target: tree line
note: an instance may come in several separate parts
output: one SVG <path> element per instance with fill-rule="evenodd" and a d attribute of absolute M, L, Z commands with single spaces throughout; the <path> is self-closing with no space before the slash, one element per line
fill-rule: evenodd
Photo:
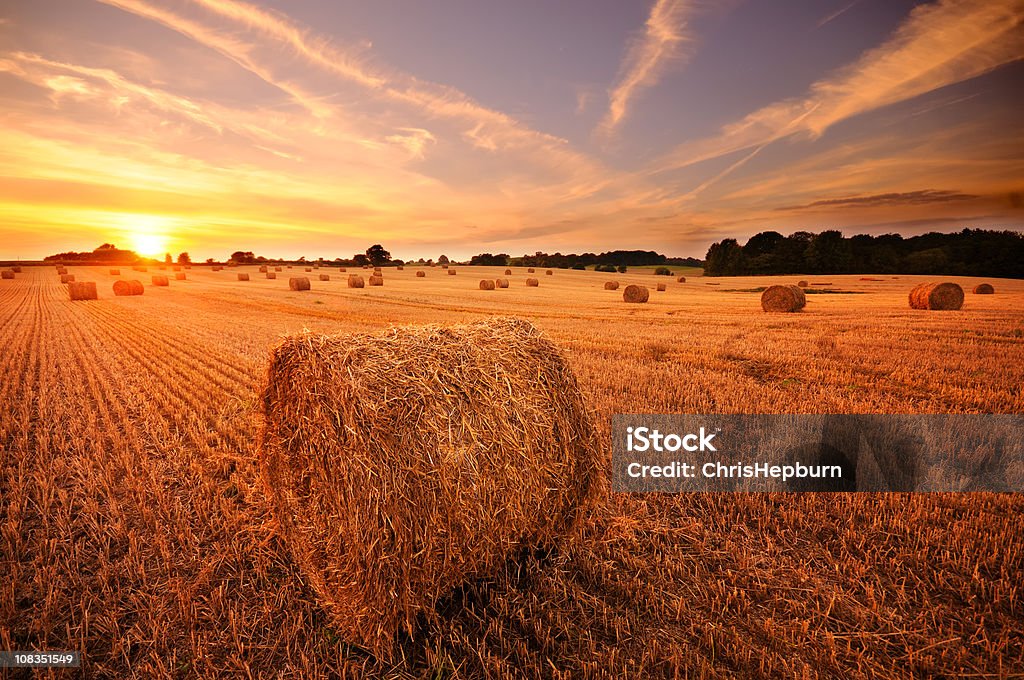
<path fill-rule="evenodd" d="M 726 276 L 784 274 L 927 274 L 1024 278 L 1024 234 L 1012 231 L 965 229 L 956 233 L 931 233 L 905 238 L 899 234 L 843 236 L 838 230 L 828 230 L 817 234 L 804 231 L 785 236 L 775 231 L 762 232 L 752 237 L 743 245 L 730 238 L 712 244 L 707 253 L 704 266 L 706 276 Z"/>

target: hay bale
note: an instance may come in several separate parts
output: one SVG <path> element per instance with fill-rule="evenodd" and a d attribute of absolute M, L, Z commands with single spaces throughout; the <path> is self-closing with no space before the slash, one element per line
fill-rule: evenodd
<path fill-rule="evenodd" d="M 95 282 L 70 282 L 68 288 L 71 301 L 90 300 L 97 300 L 98 296 L 97 287 Z"/>
<path fill-rule="evenodd" d="M 384 280 L 382 276 L 376 275 L 371 275 L 369 278 L 369 286 L 384 286 Z"/>
<path fill-rule="evenodd" d="M 425 277 L 426 275 L 424 271 L 417 271 L 415 275 L 417 276 L 415 277 Z"/>
<path fill-rule="evenodd" d="M 330 275 L 326 274 L 319 274 L 319 280 L 322 281 L 330 281 Z"/>
<path fill-rule="evenodd" d="M 268 267 L 266 266 L 260 266 L 258 271 L 260 272 L 258 273 L 265 273 L 268 271 Z"/>
<path fill-rule="evenodd" d="M 983 283 L 976 286 L 973 290 L 973 294 L 994 294 L 994 288 L 991 284 Z"/>
<path fill-rule="evenodd" d="M 69 284 L 75 282 L 75 275 L 64 274 L 60 276 L 60 282 L 63 284 Z"/>
<path fill-rule="evenodd" d="M 382 275 L 382 271 L 380 267 L 374 267 L 373 271 L 375 275 L 379 275 L 378 276 Z"/>
<path fill-rule="evenodd" d="M 237 280 L 240 281 L 249 281 L 251 276 L 247 273 L 238 273 L 237 276 Z"/>
<path fill-rule="evenodd" d="M 188 276 L 184 273 L 180 273 L 180 272 L 174 275 L 175 280 L 186 280 L 186 276 Z"/>
<path fill-rule="evenodd" d="M 933 310 L 959 310 L 962 306 L 964 299 L 964 291 L 958 284 L 949 282 L 941 283 L 920 283 L 909 294 L 910 307 L 914 309 Z"/>
<path fill-rule="evenodd" d="M 580 388 L 559 350 L 528 322 L 516 319 L 494 319 L 465 326 L 396 328 L 379 335 L 292 335 L 274 350 L 263 397 L 264 415 L 260 470 L 283 541 L 341 637 L 385 659 L 394 659 L 398 631 L 414 632 L 419 617 L 435 618 L 437 604 L 465 582 L 492 576 L 523 551 L 571 540 L 581 519 L 590 513 L 600 485 L 600 446 Z"/>
<path fill-rule="evenodd" d="M 441 265 L 442 269 L 447 270 L 449 267 L 449 265 L 447 264 L 443 264 Z"/>
<path fill-rule="evenodd" d="M 806 304 L 806 295 L 800 287 L 792 285 L 772 285 L 763 292 L 761 298 L 762 309 L 767 312 L 795 312 L 804 308 Z"/>
<path fill-rule="evenodd" d="M 396 267 L 397 271 L 404 271 L 404 266 L 400 265 L 399 265 Z"/>
<path fill-rule="evenodd" d="M 120 276 L 121 274 L 120 270 L 118 269 L 109 269 L 108 274 L 112 276 Z"/>
<path fill-rule="evenodd" d="M 512 271 L 511 269 L 507 269 L 504 271 L 504 275 L 506 276 L 510 276 L 512 275 Z"/>
<path fill-rule="evenodd" d="M 282 272 L 282 268 L 280 267 L 275 267 L 274 270 L 276 272 Z M 291 268 L 290 266 L 289 268 Z"/>
<path fill-rule="evenodd" d="M 214 266 L 213 268 L 212 266 L 212 271 L 217 272 L 222 271 L 224 267 L 222 266 Z M 143 272 L 146 269 L 142 269 Z"/>
<path fill-rule="evenodd" d="M 809 282 L 805 280 L 802 280 L 797 283 L 797 286 L 801 288 L 805 288 L 809 287 Z"/>
<path fill-rule="evenodd" d="M 604 285 L 604 290 L 617 290 L 619 287 L 619 281 L 607 281 Z"/>
<path fill-rule="evenodd" d="M 634 284 L 632 284 L 625 287 L 623 295 L 624 302 L 631 303 L 646 303 L 649 298 L 649 291 L 647 287 Z"/>
<path fill-rule="evenodd" d="M 528 268 L 528 273 L 535 273 L 535 269 L 533 268 Z"/>
<path fill-rule="evenodd" d="M 309 267 L 305 268 L 305 272 L 307 273 L 311 273 L 312 272 L 312 268 L 307 268 Z"/>
<path fill-rule="evenodd" d="M 289 277 L 289 289 L 293 291 L 305 291 L 310 290 L 310 281 L 308 277 Z"/>
<path fill-rule="evenodd" d="M 365 288 L 365 281 L 361 275 L 354 274 L 350 274 L 348 278 L 347 284 L 349 288 Z"/>
<path fill-rule="evenodd" d="M 64 275 L 68 273 L 66 268 L 62 267 L 58 267 L 56 271 L 58 275 Z"/>
<path fill-rule="evenodd" d="M 677 277 L 677 282 L 680 283 L 685 283 L 686 281 L 686 277 L 684 276 L 681 276 Z"/>
<path fill-rule="evenodd" d="M 525 282 L 527 287 L 539 287 L 539 280 L 535 278 L 527 278 Z"/>
<path fill-rule="evenodd" d="M 347 271 L 348 270 L 344 267 L 340 267 L 339 270 L 340 273 L 346 273 Z"/>
<path fill-rule="evenodd" d="M 139 280 L 119 280 L 113 283 L 113 291 L 116 296 L 135 296 L 144 294 L 144 286 Z"/>
<path fill-rule="evenodd" d="M 11 266 L 11 271 L 17 274 L 18 273 L 22 273 L 22 267 L 20 266 Z"/>
<path fill-rule="evenodd" d="M 276 274 L 277 273 L 268 271 L 265 275 L 266 280 L 267 279 L 276 279 Z"/>
<path fill-rule="evenodd" d="M 447 271 L 448 275 L 456 275 L 456 270 L 452 269 L 448 269 Z"/>
<path fill-rule="evenodd" d="M 500 289 L 505 289 L 509 287 L 509 281 L 503 278 L 499 278 L 495 280 L 495 286 Z"/>
<path fill-rule="evenodd" d="M 12 280 L 15 279 L 15 272 L 7 270 L 3 270 L 5 271 L 0 272 L 0 279 Z M 62 278 L 62 284 L 63 282 L 63 276 Z"/>
<path fill-rule="evenodd" d="M 664 283 L 658 283 L 657 286 L 657 291 L 660 292 L 665 292 L 667 289 L 667 285 Z"/>
<path fill-rule="evenodd" d="M 553 275 L 553 270 L 549 269 L 547 270 L 546 270 L 545 274 L 551 276 L 549 275 Z"/>
<path fill-rule="evenodd" d="M 173 272 L 177 272 L 181 271 L 181 267 L 176 265 L 171 267 Z"/>
<path fill-rule="evenodd" d="M 161 265 L 157 267 L 159 271 L 166 271 L 167 267 L 165 265 Z"/>
<path fill-rule="evenodd" d="M 152 285 L 157 286 L 169 286 L 168 276 L 163 275 L 153 275 L 152 278 Z"/>
<path fill-rule="evenodd" d="M 492 280 L 485 280 L 487 279 L 479 281 L 479 288 L 482 290 L 495 290 L 495 282 Z"/>

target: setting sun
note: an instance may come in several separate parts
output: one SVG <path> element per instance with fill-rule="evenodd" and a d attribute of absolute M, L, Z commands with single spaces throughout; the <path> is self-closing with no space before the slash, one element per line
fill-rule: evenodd
<path fill-rule="evenodd" d="M 133 214 L 124 216 L 122 220 L 126 237 L 130 240 L 132 250 L 141 255 L 156 257 L 162 256 L 167 252 L 169 241 L 167 232 L 170 226 L 168 218 L 150 215 Z"/>

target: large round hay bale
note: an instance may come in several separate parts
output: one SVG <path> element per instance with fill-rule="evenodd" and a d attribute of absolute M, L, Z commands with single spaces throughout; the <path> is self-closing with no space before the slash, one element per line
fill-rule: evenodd
<path fill-rule="evenodd" d="M 949 282 L 939 283 L 929 283 L 920 284 L 910 291 L 909 298 L 910 307 L 914 309 L 933 310 L 959 310 L 962 306 L 964 299 L 964 291 L 958 284 Z"/>
<path fill-rule="evenodd" d="M 365 282 L 364 278 L 360 275 L 354 274 L 350 274 L 348 278 L 347 284 L 349 288 L 365 288 Z"/>
<path fill-rule="evenodd" d="M 309 277 L 289 277 L 289 289 L 293 291 L 306 291 L 311 289 Z"/>
<path fill-rule="evenodd" d="M 276 279 L 276 273 L 271 271 L 268 271 L 265 275 L 266 279 Z"/>
<path fill-rule="evenodd" d="M 176 273 L 174 276 L 175 280 L 186 280 L 186 276 L 188 276 L 184 273 Z"/>
<path fill-rule="evenodd" d="M 802 280 L 797 283 L 797 286 L 801 288 L 805 288 L 809 287 L 809 282 L 805 280 Z"/>
<path fill-rule="evenodd" d="M 604 290 L 617 290 L 619 287 L 619 281 L 607 281 L 604 285 Z"/>
<path fill-rule="evenodd" d="M 169 286 L 168 276 L 164 275 L 153 275 L 152 278 L 152 285 L 157 286 Z"/>
<path fill-rule="evenodd" d="M 479 288 L 482 290 L 495 290 L 495 282 L 492 280 L 485 280 L 487 279 L 479 281 Z"/>
<path fill-rule="evenodd" d="M 625 287 L 623 294 L 623 298 L 624 302 L 633 303 L 646 303 L 649 298 L 649 291 L 647 287 L 635 284 L 632 284 Z"/>
<path fill-rule="evenodd" d="M 539 287 L 539 280 L 535 278 L 527 278 L 525 281 L 527 287 Z"/>
<path fill-rule="evenodd" d="M 506 276 L 510 276 L 512 275 L 512 271 L 511 269 L 507 269 L 504 271 L 504 275 Z"/>
<path fill-rule="evenodd" d="M 144 294 L 144 286 L 139 280 L 119 280 L 113 283 L 113 291 L 116 296 L 134 296 Z"/>
<path fill-rule="evenodd" d="M 15 279 L 15 271 L 5 270 L 0 273 L 0 279 L 4 279 L 11 280 Z"/>
<path fill-rule="evenodd" d="M 426 275 L 424 271 L 417 271 L 415 275 L 417 276 L 415 277 L 425 277 Z"/>
<path fill-rule="evenodd" d="M 579 520 L 589 514 L 600 483 L 600 445 L 578 384 L 558 349 L 525 320 L 494 319 L 464 326 L 396 328 L 379 335 L 299 335 L 288 338 L 274 351 L 263 396 L 264 418 L 260 470 L 284 542 L 341 637 L 387 660 L 394 657 L 398 631 L 414 632 L 419 617 L 433 618 L 437 604 L 466 582 L 492 576 L 524 550 L 552 546 L 572 536 Z"/>
<path fill-rule="evenodd" d="M 503 278 L 499 278 L 495 280 L 495 286 L 500 289 L 509 288 L 509 281 Z"/>
<path fill-rule="evenodd" d="M 376 275 L 371 275 L 369 278 L 369 286 L 384 286 L 384 280 L 382 276 Z"/>
<path fill-rule="evenodd" d="M 330 275 L 326 274 L 319 274 L 319 280 L 322 281 L 330 281 Z"/>
<path fill-rule="evenodd" d="M 667 289 L 667 285 L 664 283 L 658 283 L 657 286 L 657 291 L 660 292 L 665 292 Z"/>
<path fill-rule="evenodd" d="M 265 266 L 260 266 L 258 270 L 260 274 L 261 273 L 265 273 L 268 271 L 268 267 L 264 265 Z"/>
<path fill-rule="evenodd" d="M 680 283 L 685 283 L 686 281 L 686 277 L 684 276 L 681 276 L 677 277 L 677 282 Z"/>
<path fill-rule="evenodd" d="M 528 273 L 535 273 L 535 269 L 533 268 L 528 268 Z"/>
<path fill-rule="evenodd" d="M 237 280 L 240 281 L 249 281 L 251 276 L 247 273 L 238 273 L 237 276 Z"/>
<path fill-rule="evenodd" d="M 795 312 L 804 308 L 806 304 L 806 297 L 804 292 L 800 287 L 792 285 L 772 285 L 763 292 L 761 298 L 762 309 L 767 312 Z"/>
<path fill-rule="evenodd" d="M 991 284 L 983 283 L 976 286 L 973 290 L 973 294 L 994 294 L 994 288 Z"/>
<path fill-rule="evenodd" d="M 452 269 L 448 269 L 447 271 L 448 275 L 456 275 L 456 270 Z"/>
<path fill-rule="evenodd" d="M 68 286 L 69 293 L 71 301 L 88 300 L 97 300 L 98 296 L 97 287 L 95 282 L 71 282 Z"/>
<path fill-rule="evenodd" d="M 18 273 L 22 273 L 22 267 L 20 266 L 12 266 L 10 270 L 11 271 L 16 274 Z"/>
<path fill-rule="evenodd" d="M 553 275 L 553 270 L 549 269 L 547 269 L 545 273 L 547 275 Z"/>
<path fill-rule="evenodd" d="M 63 284 L 69 284 L 75 282 L 75 275 L 64 274 L 60 276 L 60 282 Z"/>

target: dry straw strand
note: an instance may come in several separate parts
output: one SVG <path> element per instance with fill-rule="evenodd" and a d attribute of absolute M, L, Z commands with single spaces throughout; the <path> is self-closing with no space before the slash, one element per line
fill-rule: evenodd
<path fill-rule="evenodd" d="M 553 545 L 573 535 L 580 519 L 588 514 L 600 486 L 600 454 L 594 426 L 575 378 L 558 349 L 527 321 L 501 318 L 462 326 L 395 328 L 380 335 L 299 335 L 286 339 L 274 352 L 263 397 L 265 419 L 259 465 L 286 545 L 341 636 L 387 660 L 395 656 L 395 634 L 415 631 L 419 616 L 434 617 L 436 604 L 466 581 L 494 575 L 523 549 Z"/>

